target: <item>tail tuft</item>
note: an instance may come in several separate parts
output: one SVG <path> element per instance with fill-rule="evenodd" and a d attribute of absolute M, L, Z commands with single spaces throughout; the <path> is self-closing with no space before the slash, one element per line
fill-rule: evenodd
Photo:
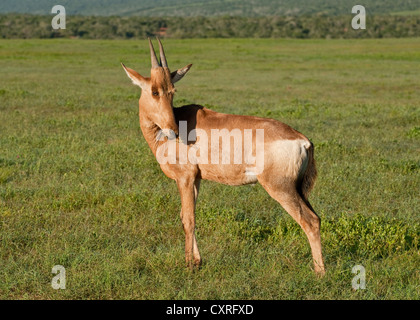
<path fill-rule="evenodd" d="M 314 147 L 312 143 L 310 143 L 310 144 L 307 149 L 308 155 L 308 163 L 301 182 L 301 192 L 305 200 L 308 200 L 309 192 L 313 189 L 317 175 L 316 165 L 314 157 Z"/>

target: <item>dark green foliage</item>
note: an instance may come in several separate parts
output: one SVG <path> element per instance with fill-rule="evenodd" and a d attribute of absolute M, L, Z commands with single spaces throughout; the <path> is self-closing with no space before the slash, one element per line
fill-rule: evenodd
<path fill-rule="evenodd" d="M 51 26 L 52 16 L 14 15 L 0 15 L 0 38 L 41 38 L 74 37 L 88 39 L 143 39 L 155 35 L 165 38 L 228 38 L 232 37 L 241 38 L 381 38 L 416 37 L 420 36 L 420 15 L 414 16 L 368 16 L 366 30 L 353 30 L 351 26 L 352 15 L 332 16 L 321 15 L 305 16 L 238 17 L 168 17 L 164 18 L 128 17 L 101 17 L 67 16 L 66 30 L 53 30 Z"/>
<path fill-rule="evenodd" d="M 396 219 L 387 219 L 383 217 L 368 217 L 358 214 L 353 217 L 349 217 L 343 214 L 340 217 L 327 220 L 323 224 L 323 237 L 330 248 L 334 248 L 335 254 L 339 255 L 341 251 L 353 255 L 357 255 L 359 259 L 370 256 L 374 258 L 384 258 L 396 253 L 413 249 L 419 251 L 420 227 L 419 223 L 408 224 Z"/>

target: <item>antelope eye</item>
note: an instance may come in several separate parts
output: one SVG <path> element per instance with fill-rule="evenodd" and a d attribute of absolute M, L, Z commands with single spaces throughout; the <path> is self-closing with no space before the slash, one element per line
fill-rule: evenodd
<path fill-rule="evenodd" d="M 159 96 L 159 92 L 155 91 L 153 91 L 152 94 L 154 96 Z"/>

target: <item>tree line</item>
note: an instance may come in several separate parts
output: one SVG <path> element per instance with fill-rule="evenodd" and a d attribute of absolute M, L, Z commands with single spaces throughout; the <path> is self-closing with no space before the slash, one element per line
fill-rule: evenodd
<path fill-rule="evenodd" d="M 420 16 L 392 16 L 388 15 L 374 16 L 366 16 L 366 30 L 353 30 L 351 26 L 353 15 L 337 16 L 329 16 L 321 14 L 304 16 L 237 17 L 233 16 L 215 17 L 126 17 L 114 16 L 110 17 L 92 16 L 66 16 L 66 29 L 58 30 L 53 30 L 51 26 L 52 15 L 6 14 L 8 15 L 0 15 L 0 37 L 4 39 L 25 38 L 58 38 L 109 39 L 142 39 L 156 35 L 166 38 L 228 38 L 232 37 L 243 38 L 379 38 L 419 37 L 420 33 Z"/>
<path fill-rule="evenodd" d="M 229 0 L 99 0 L 9 0 L 0 0 L 0 13 L 12 13 L 49 14 L 53 6 L 59 4 L 65 7 L 67 13 L 71 15 L 98 16 L 121 16 L 166 17 L 224 16 L 222 15 L 252 17 L 298 15 L 309 15 L 321 13 L 329 15 L 341 15 L 351 13 L 351 8 L 358 3 L 366 8 L 368 14 L 379 15 L 406 12 L 418 11 L 420 7 L 419 0 L 364 0 L 359 2 L 346 0 Z"/>

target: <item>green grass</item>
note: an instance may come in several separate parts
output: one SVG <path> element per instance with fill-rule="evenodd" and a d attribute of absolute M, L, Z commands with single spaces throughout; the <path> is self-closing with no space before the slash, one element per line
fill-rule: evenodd
<path fill-rule="evenodd" d="M 149 50 L 146 41 L 0 40 L 0 299 L 419 299 L 419 251 L 420 85 L 419 77 L 420 43 L 418 39 L 356 40 L 227 40 L 166 40 L 164 44 L 170 67 L 177 68 L 193 62 L 193 68 L 177 86 L 176 106 L 195 102 L 222 112 L 270 117 L 286 122 L 311 138 L 315 145 L 319 177 L 310 199 L 322 220 L 322 238 L 327 274 L 321 280 L 313 274 L 309 245 L 303 233 L 292 219 L 260 186 L 231 187 L 203 181 L 197 209 L 197 236 L 204 262 L 201 271 L 190 273 L 184 268 L 184 235 L 179 216 L 180 202 L 175 183 L 164 176 L 141 134 L 138 122 L 138 89 L 131 85 L 120 65 L 121 61 L 145 75 L 149 74 Z M 355 291 L 351 288 L 352 267 L 359 264 L 366 268 L 366 289 Z M 66 267 L 67 287 L 64 291 L 51 288 L 53 265 Z"/>
<path fill-rule="evenodd" d="M 420 9 L 418 10 L 404 11 L 392 12 L 389 14 L 394 15 L 402 16 L 415 15 L 420 15 Z"/>

